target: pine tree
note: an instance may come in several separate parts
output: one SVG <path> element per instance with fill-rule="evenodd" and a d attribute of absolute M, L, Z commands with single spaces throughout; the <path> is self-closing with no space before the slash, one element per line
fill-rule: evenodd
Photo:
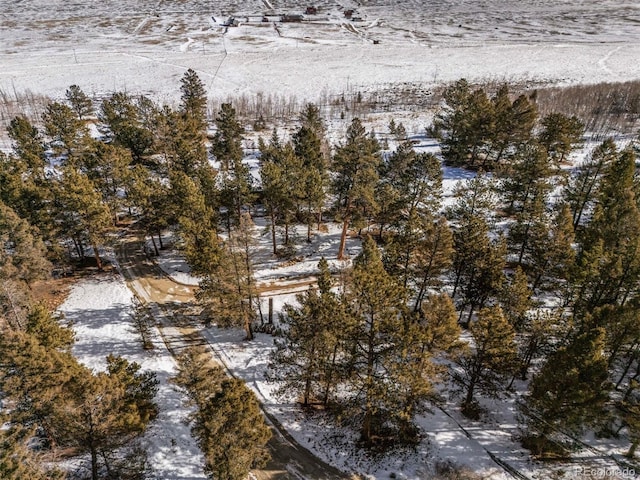
<path fill-rule="evenodd" d="M 389 224 L 396 230 L 402 229 L 406 224 L 417 216 L 424 217 L 439 209 L 441 200 L 442 172 L 439 160 L 433 154 L 423 153 L 417 153 L 409 140 L 405 139 L 397 148 L 380 166 L 380 180 L 376 196 L 380 205 L 380 210 L 377 216 L 381 240 L 384 227 Z"/>
<path fill-rule="evenodd" d="M 46 108 L 42 116 L 46 134 L 51 140 L 51 145 L 55 153 L 63 155 L 68 159 L 72 159 L 76 154 L 80 153 L 88 136 L 88 131 L 84 123 L 77 118 L 75 112 L 67 105 L 56 102 L 51 102 Z"/>
<path fill-rule="evenodd" d="M 29 223 L 18 216 L 12 209 L 0 202 L 0 277 L 4 280 L 11 280 L 23 282 L 29 287 L 36 280 L 48 278 L 53 267 L 46 258 L 47 250 L 37 231 Z"/>
<path fill-rule="evenodd" d="M 210 478 L 218 480 L 244 480 L 251 468 L 258 468 L 264 465 L 270 456 L 265 447 L 271 436 L 271 431 L 265 422 L 256 397 L 240 379 L 225 378 L 219 382 L 217 391 L 197 412 L 192 430 L 205 457 L 205 471 Z"/>
<path fill-rule="evenodd" d="M 556 172 L 551 163 L 547 154 L 540 144 L 533 143 L 527 143 L 521 145 L 515 154 L 512 162 L 500 170 L 503 180 L 500 185 L 500 189 L 507 214 L 511 215 L 531 210 L 530 207 L 537 202 L 544 205 L 552 188 L 550 178 Z"/>
<path fill-rule="evenodd" d="M 447 217 L 453 220 L 462 220 L 466 217 L 470 218 L 476 216 L 481 217 L 489 221 L 495 214 L 497 203 L 495 192 L 496 188 L 495 181 L 486 174 L 480 172 L 466 182 L 460 181 L 455 185 L 453 195 L 456 199 L 455 203 L 447 212 Z"/>
<path fill-rule="evenodd" d="M 269 146 L 263 144 L 261 148 L 261 165 L 260 172 L 264 202 L 270 219 L 272 239 L 273 253 L 277 254 L 276 229 L 279 225 L 284 228 L 284 245 L 290 245 L 289 228 L 299 210 L 303 197 L 303 186 L 301 182 L 304 178 L 304 169 L 301 159 L 295 155 L 293 147 L 290 143 L 281 145 L 275 131 Z"/>
<path fill-rule="evenodd" d="M 566 331 L 566 327 L 562 311 L 546 311 L 539 309 L 526 317 L 524 323 L 520 325 L 519 351 L 520 363 L 518 374 L 521 380 L 526 380 L 528 375 L 529 369 L 535 359 L 543 358 L 552 352 L 552 345 L 557 337 L 561 337 Z M 517 377 L 515 372 L 512 381 Z"/>
<path fill-rule="evenodd" d="M 171 379 L 180 387 L 184 389 L 189 399 L 189 405 L 198 408 L 203 407 L 207 402 L 218 390 L 220 384 L 226 375 L 221 366 L 214 364 L 210 350 L 202 346 L 195 346 L 186 348 L 178 357 L 177 360 L 178 374 Z"/>
<path fill-rule="evenodd" d="M 65 92 L 65 97 L 72 109 L 77 115 L 79 120 L 83 120 L 83 118 L 92 114 L 94 110 L 92 100 L 83 92 L 79 86 L 75 85 L 71 85 Z"/>
<path fill-rule="evenodd" d="M 459 166 L 466 165 L 471 144 L 470 135 L 471 121 L 468 117 L 468 112 L 470 108 L 472 93 L 470 85 L 466 79 L 462 79 L 445 89 L 443 93 L 444 104 L 441 111 L 436 114 L 432 125 L 427 131 L 440 142 L 443 156 L 450 165 Z"/>
<path fill-rule="evenodd" d="M 504 316 L 500 306 L 481 309 L 478 314 L 478 320 L 471 325 L 470 330 L 474 345 L 459 355 L 457 362 L 462 369 L 462 373 L 454 372 L 454 379 L 466 392 L 462 403 L 463 413 L 473 416 L 475 412 L 474 403 L 475 393 L 479 392 L 491 397 L 499 397 L 503 391 L 507 380 L 514 371 L 517 365 L 517 347 L 514 330 Z"/>
<path fill-rule="evenodd" d="M 207 107 L 207 97 L 204 84 L 193 69 L 189 68 L 184 74 L 181 80 L 181 84 L 180 88 L 181 94 L 181 102 L 180 109 L 188 120 L 194 123 L 194 128 L 201 131 L 205 131 L 207 123 L 206 119 Z"/>
<path fill-rule="evenodd" d="M 573 245 L 575 238 L 570 209 L 567 204 L 561 204 L 557 209 L 557 213 L 551 220 L 551 225 L 535 224 L 531 237 L 534 240 L 529 242 L 529 270 L 532 280 L 531 289 L 535 293 L 539 287 L 553 290 L 566 285 L 574 266 L 576 253 Z"/>
<path fill-rule="evenodd" d="M 624 303 L 634 289 L 636 283 L 640 277 L 640 214 L 634 189 L 635 179 L 635 154 L 628 149 L 621 152 L 617 160 L 611 164 L 604 176 L 593 215 L 591 220 L 580 233 L 581 247 L 578 254 L 575 282 L 579 287 L 574 309 L 589 311 L 606 304 Z"/>
<path fill-rule="evenodd" d="M 223 103 L 215 121 L 217 130 L 212 140 L 210 149 L 211 153 L 220 164 L 223 172 L 229 171 L 233 166 L 241 161 L 243 155 L 241 142 L 244 129 L 237 120 L 235 110 L 231 104 Z"/>
<path fill-rule="evenodd" d="M 541 120 L 542 130 L 538 136 L 538 141 L 545 147 L 548 157 L 557 165 L 563 163 L 570 152 L 581 142 L 584 131 L 584 124 L 575 116 L 569 117 L 560 113 L 550 113 Z"/>
<path fill-rule="evenodd" d="M 69 351 L 74 342 L 74 333 L 72 329 L 61 325 L 62 316 L 54 316 L 43 304 L 37 304 L 32 306 L 31 310 L 27 318 L 26 333 L 34 337 L 40 345 L 47 349 L 57 349 L 63 351 Z"/>
<path fill-rule="evenodd" d="M 531 135 L 537 116 L 537 108 L 530 98 L 521 95 L 511 102 L 508 84 L 500 87 L 491 101 L 493 105 L 494 117 L 493 131 L 491 135 L 490 149 L 487 156 L 491 159 L 491 165 L 500 165 L 503 160 L 508 161 L 514 151 L 519 145 L 528 140 Z"/>
<path fill-rule="evenodd" d="M 302 295 L 297 296 L 298 306 L 285 304 L 284 313 L 279 320 L 282 330 L 281 338 L 276 340 L 276 347 L 270 356 L 270 380 L 280 381 L 279 394 L 298 394 L 302 399 L 302 405 L 306 407 L 312 402 L 319 401 L 326 406 L 341 379 L 340 372 L 344 358 L 344 331 L 350 323 L 341 300 L 331 290 L 331 275 L 326 261 L 323 256 L 319 264 L 318 290 L 312 289 Z"/>
<path fill-rule="evenodd" d="M 337 148 L 333 161 L 332 169 L 335 173 L 333 189 L 336 196 L 336 207 L 343 225 L 337 259 L 343 259 L 347 233 L 350 225 L 362 225 L 363 215 L 376 209 L 375 188 L 378 178 L 378 171 L 380 160 L 378 142 L 368 134 L 358 118 L 354 118 L 347 131 L 346 142 Z"/>
<path fill-rule="evenodd" d="M 106 242 L 106 234 L 111 224 L 111 214 L 107 205 L 102 202 L 102 198 L 89 178 L 73 167 L 66 167 L 56 189 L 57 209 L 57 216 L 66 234 L 74 242 L 80 261 L 84 259 L 84 245 L 85 241 L 92 247 L 97 267 L 102 270 L 102 261 L 98 249 Z"/>
<path fill-rule="evenodd" d="M 0 478 L 7 480 L 21 480 L 25 479 L 34 480 L 64 480 L 66 477 L 64 473 L 56 469 L 51 470 L 45 467 L 45 463 L 29 444 L 34 435 L 33 432 L 20 426 L 13 426 L 9 428 L 4 427 L 0 431 Z"/>
<path fill-rule="evenodd" d="M 460 319 L 468 306 L 469 308 L 465 324 L 468 326 L 476 309 L 482 309 L 491 298 L 496 298 L 503 287 L 506 256 L 506 243 L 502 237 L 490 241 L 488 226 L 483 218 L 474 217 L 463 220 L 454 235 L 454 243 L 455 253 L 453 262 L 455 277 L 454 289 L 453 294 L 455 299 L 457 294 L 460 296 Z"/>
<path fill-rule="evenodd" d="M 175 217 L 171 207 L 171 199 L 169 187 L 163 179 L 153 174 L 146 168 L 141 165 L 135 165 L 130 171 L 126 179 L 127 185 L 127 202 L 129 207 L 135 207 L 140 216 L 138 224 L 152 239 L 155 246 L 155 255 L 159 254 L 155 240 L 154 235 L 158 236 L 161 242 L 162 237 L 161 233 Z"/>
<path fill-rule="evenodd" d="M 204 305 L 207 317 L 214 320 L 220 327 L 239 326 L 244 328 L 247 340 L 253 340 L 253 322 L 257 316 L 256 311 L 259 299 L 253 271 L 252 256 L 252 235 L 253 225 L 248 215 L 243 215 L 240 220 L 240 224 L 237 230 L 232 232 L 231 237 L 227 243 L 222 246 L 215 260 L 204 266 L 203 273 L 203 278 L 196 293 L 196 299 Z"/>
<path fill-rule="evenodd" d="M 148 108 L 149 100 L 141 96 L 136 99 L 124 92 L 116 92 L 102 101 L 98 115 L 101 124 L 98 128 L 109 142 L 129 150 L 134 164 L 149 163 L 149 157 L 154 151 L 154 139 L 155 119 L 151 122 L 143 117 L 150 115 L 156 117 L 155 107 L 151 107 L 152 113 L 143 111 Z"/>
<path fill-rule="evenodd" d="M 426 231 L 426 235 L 418 242 L 415 258 L 415 262 L 410 266 L 410 271 L 418 290 L 414 306 L 414 311 L 417 312 L 421 307 L 421 303 L 428 288 L 434 285 L 438 285 L 437 278 L 443 274 L 449 269 L 452 264 L 454 251 L 453 246 L 453 234 L 445 218 L 440 216 L 436 221 L 429 223 Z"/>
<path fill-rule="evenodd" d="M 45 164 L 45 147 L 43 139 L 37 128 L 24 116 L 17 116 L 12 119 L 7 128 L 7 132 L 12 141 L 12 147 L 15 154 L 25 165 L 25 170 L 40 177 L 45 176 L 43 171 Z"/>
<path fill-rule="evenodd" d="M 429 295 L 421 305 L 420 323 L 423 328 L 422 340 L 424 349 L 432 353 L 443 352 L 446 354 L 450 354 L 461 348 L 463 344 L 460 340 L 461 329 L 457 321 L 457 314 L 452 299 L 446 293 Z"/>
<path fill-rule="evenodd" d="M 421 403 L 432 395 L 431 383 L 437 374 L 429 355 L 413 337 L 420 331 L 419 326 L 409 320 L 406 310 L 406 291 L 391 277 L 384 270 L 380 253 L 372 239 L 368 237 L 364 240 L 362 252 L 356 257 L 346 300 L 354 323 L 348 334 L 347 347 L 349 354 L 350 375 L 347 381 L 348 391 L 352 393 L 348 403 L 356 406 L 361 415 L 361 440 L 367 445 L 372 445 L 385 433 L 384 420 L 389 419 L 396 427 L 401 437 L 413 437 L 412 417 Z"/>
<path fill-rule="evenodd" d="M 527 312 L 533 307 L 532 292 L 528 285 L 527 277 L 524 272 L 520 267 L 517 266 L 510 280 L 509 284 L 505 285 L 501 294 L 501 304 L 503 312 L 506 318 L 513 327 L 515 331 L 520 331 L 526 320 Z"/>
<path fill-rule="evenodd" d="M 305 210 L 305 219 L 307 226 L 307 241 L 311 242 L 311 229 L 314 222 L 320 223 L 326 197 L 329 180 L 327 169 L 327 153 L 324 124 L 316 116 L 313 109 L 305 114 L 310 118 L 302 118 L 303 123 L 293 136 L 292 140 L 296 156 L 302 160 L 303 169 L 300 173 L 301 195 L 301 203 Z"/>
<path fill-rule="evenodd" d="M 124 204 L 123 192 L 127 184 L 129 169 L 132 159 L 130 153 L 125 149 L 94 140 L 89 142 L 87 150 L 78 160 L 79 165 L 102 195 L 102 199 L 109 208 L 113 216 L 113 224 L 117 227 L 119 220 L 119 212 Z"/>
<path fill-rule="evenodd" d="M 575 333 L 568 344 L 561 346 L 547 358 L 546 362 L 530 382 L 529 393 L 521 409 L 526 421 L 529 444 L 536 454 L 544 454 L 550 447 L 550 442 L 557 432 L 581 433 L 586 427 L 594 424 L 603 414 L 603 408 L 608 399 L 608 393 L 611 387 L 608 380 L 607 363 L 604 353 L 604 330 L 596 328 L 587 331 Z"/>
<path fill-rule="evenodd" d="M 564 192 L 564 197 L 571 210 L 573 226 L 576 230 L 581 223 L 583 215 L 591 213 L 596 200 L 597 194 L 604 174 L 617 157 L 618 153 L 616 146 L 612 139 L 607 139 L 592 151 L 589 158 L 583 163 L 577 167 L 571 176 Z"/>
<path fill-rule="evenodd" d="M 52 420 L 58 441 L 63 445 L 74 447 L 89 454 L 91 461 L 91 479 L 96 480 L 101 479 L 100 470 L 110 471 L 116 466 L 110 463 L 113 452 L 122 448 L 144 432 L 148 423 L 157 416 L 157 407 L 153 400 L 157 390 L 157 382 L 152 372 L 139 373 L 140 366 L 117 357 L 108 357 L 107 371 L 92 375 L 88 371 L 75 378 L 67 385 L 66 400 L 56 407 Z"/>

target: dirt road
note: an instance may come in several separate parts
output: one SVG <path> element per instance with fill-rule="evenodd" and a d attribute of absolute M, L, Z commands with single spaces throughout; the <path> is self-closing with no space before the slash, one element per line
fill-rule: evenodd
<path fill-rule="evenodd" d="M 174 354 L 190 345 L 207 343 L 197 330 L 180 321 L 180 311 L 194 304 L 194 287 L 176 284 L 169 278 L 151 261 L 147 259 L 142 248 L 142 242 L 135 234 L 124 236 L 116 253 L 124 276 L 129 287 L 139 299 L 150 307 L 168 349 Z M 266 467 L 252 472 L 256 480 L 332 480 L 357 478 L 346 474 L 322 461 L 295 441 L 273 416 L 262 409 L 272 427 L 273 436 L 268 445 L 272 459 Z"/>

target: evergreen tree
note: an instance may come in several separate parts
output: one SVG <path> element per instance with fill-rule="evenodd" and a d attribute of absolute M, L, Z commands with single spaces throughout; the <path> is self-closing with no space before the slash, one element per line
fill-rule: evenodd
<path fill-rule="evenodd" d="M 111 214 L 107 205 L 102 202 L 101 196 L 96 190 L 94 185 L 88 177 L 72 167 L 66 167 L 56 189 L 56 207 L 58 220 L 66 234 L 73 241 L 80 260 L 84 260 L 84 243 L 86 242 L 92 247 L 97 267 L 102 270 L 102 261 L 98 249 L 106 242 L 106 234 L 111 224 Z"/>
<path fill-rule="evenodd" d="M 529 251 L 529 261 L 528 270 L 532 279 L 531 289 L 534 293 L 540 288 L 558 291 L 559 288 L 566 287 L 566 283 L 574 266 L 576 254 L 573 245 L 575 239 L 570 209 L 567 204 L 561 204 L 551 221 L 550 225 L 539 222 L 534 224 L 528 247 Z"/>
<path fill-rule="evenodd" d="M 229 104 L 223 104 L 215 121 L 217 129 L 211 144 L 211 153 L 220 164 L 220 193 L 221 205 L 224 209 L 228 232 L 235 225 L 239 223 L 244 207 L 248 205 L 253 201 L 254 195 L 252 189 L 253 181 L 247 165 L 243 163 L 242 136 L 244 130 L 236 118 L 235 109 Z"/>
<path fill-rule="evenodd" d="M 241 162 L 243 155 L 241 142 L 244 129 L 237 120 L 235 110 L 231 104 L 223 103 L 215 120 L 216 128 L 217 129 L 212 140 L 210 149 L 211 153 L 220 164 L 221 171 L 226 172 L 232 169 Z"/>
<path fill-rule="evenodd" d="M 65 92 L 65 97 L 72 109 L 77 115 L 79 120 L 83 120 L 83 118 L 92 114 L 94 110 L 92 100 L 83 92 L 79 86 L 75 85 L 71 85 Z"/>
<path fill-rule="evenodd" d="M 469 308 L 465 325 L 469 324 L 476 309 L 482 309 L 490 299 L 498 296 L 503 287 L 506 256 L 506 243 L 502 237 L 490 241 L 488 226 L 482 218 L 474 217 L 464 219 L 454 236 L 454 243 L 455 253 L 453 262 L 455 277 L 454 291 L 452 295 L 460 294 L 460 317 L 461 319 L 465 309 Z"/>
<path fill-rule="evenodd" d="M 361 440 L 368 445 L 376 444 L 376 438 L 383 434 L 385 419 L 389 419 L 399 430 L 401 436 L 412 433 L 411 420 L 419 404 L 432 394 L 431 385 L 435 372 L 428 353 L 423 350 L 420 344 L 412 341 L 418 327 L 406 318 L 406 291 L 385 272 L 379 252 L 372 238 L 366 237 L 362 251 L 355 260 L 347 300 L 353 323 L 348 340 L 350 375 L 348 381 L 348 391 L 353 392 L 349 403 L 356 406 L 361 414 Z"/>
<path fill-rule="evenodd" d="M 149 421 L 153 420 L 157 414 L 157 408 L 153 400 L 157 390 L 157 382 L 152 372 L 139 373 L 140 366 L 117 357 L 109 357 L 107 371 L 92 375 L 87 372 L 75 378 L 67 385 L 68 391 L 64 402 L 56 407 L 53 418 L 53 424 L 56 431 L 56 437 L 61 444 L 74 447 L 89 454 L 91 459 L 91 480 L 100 480 L 102 469 L 117 475 L 111 462 L 112 453 L 128 444 L 144 432 Z"/>
<path fill-rule="evenodd" d="M 205 471 L 209 478 L 219 480 L 244 480 L 252 468 L 258 468 L 264 465 L 270 456 L 265 447 L 271 436 L 271 431 L 265 422 L 256 397 L 240 379 L 225 378 L 218 385 L 218 390 L 199 410 L 194 421 L 193 430 L 205 458 Z"/>
<path fill-rule="evenodd" d="M 329 180 L 327 169 L 326 150 L 325 145 L 326 143 L 324 125 L 319 118 L 316 118 L 316 114 L 307 112 L 308 119 L 303 118 L 303 124 L 295 133 L 292 140 L 296 156 L 302 161 L 302 168 L 299 181 L 301 186 L 300 192 L 301 196 L 301 204 L 305 211 L 305 221 L 307 225 L 307 241 L 311 242 L 311 229 L 315 219 L 320 224 Z"/>
<path fill-rule="evenodd" d="M 98 118 L 102 124 L 99 129 L 108 142 L 129 150 L 134 163 L 148 163 L 148 157 L 153 153 L 154 139 L 153 125 L 144 119 L 145 115 L 158 115 L 154 113 L 143 112 L 143 109 L 148 109 L 147 105 L 150 101 L 144 97 L 134 98 L 124 92 L 115 92 L 109 97 L 104 99 L 101 104 Z"/>
<path fill-rule="evenodd" d="M 204 84 L 193 69 L 190 68 L 186 71 L 181 80 L 181 102 L 180 109 L 188 120 L 194 123 L 194 128 L 201 131 L 206 131 L 207 96 Z"/>
<path fill-rule="evenodd" d="M 467 79 L 462 79 L 445 89 L 443 93 L 444 104 L 441 111 L 436 114 L 432 125 L 428 132 L 440 142 L 443 156 L 448 164 L 460 166 L 466 164 L 471 146 L 470 131 L 473 127 L 472 122 L 468 115 L 471 103 L 472 91 Z"/>
<path fill-rule="evenodd" d="M 155 255 L 159 254 L 155 240 L 154 235 L 158 236 L 162 247 L 162 232 L 175 217 L 171 202 L 170 188 L 162 178 L 153 174 L 146 168 L 141 165 L 135 165 L 130 171 L 126 179 L 127 185 L 127 202 L 130 207 L 135 207 L 140 217 L 138 223 L 152 239 L 155 247 Z"/>
<path fill-rule="evenodd" d="M 571 210 L 573 226 L 576 230 L 581 223 L 584 214 L 591 214 L 604 173 L 610 168 L 610 164 L 615 161 L 618 155 L 617 147 L 612 139 L 607 139 L 592 151 L 588 159 L 576 168 L 574 173 L 570 177 L 568 184 L 564 192 L 564 197 Z"/>
<path fill-rule="evenodd" d="M 454 251 L 453 246 L 453 234 L 445 218 L 441 217 L 430 224 L 423 239 L 419 241 L 414 262 L 410 269 L 414 282 L 418 289 L 414 307 L 414 311 L 418 311 L 421 307 L 422 300 L 423 300 L 428 288 L 439 283 L 435 280 L 447 271 L 452 264 Z"/>
<path fill-rule="evenodd" d="M 24 164 L 25 170 L 32 174 L 37 174 L 40 178 L 44 176 L 43 170 L 45 166 L 45 147 L 43 139 L 37 128 L 24 116 L 17 116 L 12 119 L 7 128 L 7 132 L 12 141 L 12 147 L 15 154 Z"/>
<path fill-rule="evenodd" d="M 25 220 L 21 218 L 10 208 L 0 202 L 0 277 L 4 281 L 11 280 L 23 282 L 29 287 L 36 280 L 48 278 L 50 274 L 52 266 L 46 258 L 47 250 L 37 231 Z"/>
<path fill-rule="evenodd" d="M 501 294 L 501 304 L 503 312 L 506 318 L 513 327 L 515 331 L 520 331 L 526 320 L 527 312 L 533 307 L 532 292 L 528 285 L 527 277 L 520 267 L 516 267 L 515 271 L 510 280 L 510 284 L 505 285 Z"/>
<path fill-rule="evenodd" d="M 205 306 L 206 315 L 220 326 L 240 326 L 244 328 L 247 340 L 253 340 L 253 331 L 252 324 L 256 317 L 256 310 L 259 300 L 253 272 L 252 257 L 252 233 L 253 225 L 248 215 L 243 215 L 238 229 L 233 232 L 228 242 L 222 246 L 220 253 L 203 271 L 203 278 L 196 293 L 196 299 Z"/>
<path fill-rule="evenodd" d="M 506 84 L 500 87 L 491 101 L 493 105 L 494 117 L 493 131 L 491 135 L 490 149 L 487 155 L 493 165 L 500 165 L 504 160 L 508 160 L 519 145 L 525 142 L 530 138 L 537 116 L 537 109 L 534 103 L 524 95 L 519 96 L 511 103 L 509 88 Z"/>
<path fill-rule="evenodd" d="M 26 332 L 37 340 L 40 345 L 47 349 L 56 349 L 64 351 L 69 351 L 74 342 L 74 333 L 71 328 L 60 325 L 62 318 L 61 316 L 54 316 L 43 304 L 37 304 L 32 307 L 27 319 Z"/>
<path fill-rule="evenodd" d="M 301 183 L 304 173 L 302 161 L 295 154 L 293 147 L 290 143 L 281 145 L 275 131 L 269 146 L 263 144 L 261 148 L 261 165 L 260 172 L 264 202 L 269 216 L 272 238 L 273 253 L 277 254 L 276 233 L 276 227 L 281 225 L 284 229 L 284 245 L 289 245 L 290 241 L 289 234 L 289 228 L 294 219 L 303 198 L 303 187 Z"/>
<path fill-rule="evenodd" d="M 312 289 L 296 298 L 299 307 L 285 304 L 284 313 L 279 320 L 282 330 L 281 338 L 276 340 L 276 349 L 270 354 L 269 379 L 281 382 L 279 389 L 280 395 L 294 393 L 300 396 L 304 407 L 315 401 L 327 405 L 341 378 L 342 363 L 344 362 L 344 330 L 349 323 L 341 300 L 331 290 L 331 276 L 325 258 L 319 262 L 320 274 L 318 280 L 318 290 Z"/>
<path fill-rule="evenodd" d="M 216 217 L 212 209 L 206 204 L 206 200 L 198 184 L 182 172 L 175 172 L 170 176 L 171 184 L 170 197 L 173 211 L 171 216 L 178 222 L 183 251 L 193 273 L 198 276 L 208 274 L 211 270 L 211 265 L 215 265 L 221 250 L 220 240 L 216 230 Z"/>
<path fill-rule="evenodd" d="M 526 317 L 524 321 L 519 327 L 519 352 L 520 362 L 518 374 L 521 380 L 526 380 L 528 375 L 529 370 L 534 360 L 544 357 L 552 353 L 552 345 L 557 337 L 561 337 L 566 329 L 561 311 L 546 311 L 538 309 Z M 512 381 L 517 377 L 515 372 Z"/>
<path fill-rule="evenodd" d="M 429 295 L 421 305 L 420 323 L 423 327 L 423 348 L 427 351 L 434 353 L 439 352 L 450 354 L 461 348 L 463 344 L 460 340 L 461 329 L 457 321 L 457 314 L 452 299 L 446 293 Z"/>
<path fill-rule="evenodd" d="M 171 379 L 179 386 L 184 389 L 189 399 L 189 405 L 198 408 L 203 407 L 207 402 L 217 391 L 220 384 L 226 375 L 221 366 L 213 363 L 211 351 L 203 346 L 187 347 L 177 358 L 177 362 L 178 374 Z"/>
<path fill-rule="evenodd" d="M 71 159 L 82 150 L 84 144 L 88 136 L 88 131 L 84 123 L 77 118 L 75 112 L 67 105 L 56 102 L 48 104 L 42 116 L 46 134 L 51 140 L 51 145 L 54 151 L 60 155 L 64 155 L 67 159 Z"/>
<path fill-rule="evenodd" d="M 29 444 L 34 435 L 32 431 L 19 426 L 15 426 L 8 428 L 5 425 L 0 431 L 0 478 L 7 480 L 21 480 L 25 479 L 34 480 L 64 480 L 66 477 L 64 473 L 56 469 L 53 470 L 46 468 L 43 460 L 34 450 Z"/>
<path fill-rule="evenodd" d="M 581 247 L 578 253 L 577 265 L 574 281 L 578 287 L 575 310 L 591 311 L 596 307 L 608 304 L 624 303 L 634 290 L 640 275 L 640 215 L 634 189 L 635 179 L 635 154 L 628 149 L 620 153 L 616 161 L 610 165 L 603 179 L 592 218 L 579 235 Z"/>
<path fill-rule="evenodd" d="M 113 216 L 113 224 L 117 227 L 119 220 L 119 212 L 124 204 L 123 192 L 126 187 L 129 174 L 129 167 L 132 161 L 131 155 L 124 148 L 118 147 L 98 141 L 92 140 L 84 154 L 78 160 L 81 168 L 101 194 L 104 201 Z"/>
<path fill-rule="evenodd" d="M 550 162 L 550 158 L 540 145 L 533 143 L 522 144 L 514 156 L 513 160 L 509 165 L 502 168 L 500 173 L 503 177 L 500 187 L 506 212 L 510 214 L 519 213 L 524 211 L 537 202 L 544 205 L 552 188 L 550 177 L 556 172 Z"/>
<path fill-rule="evenodd" d="M 474 416 L 474 399 L 477 391 L 491 397 L 499 397 L 504 388 L 506 381 L 516 368 L 517 362 L 517 345 L 515 341 L 513 328 L 505 318 L 500 307 L 496 306 L 480 310 L 478 314 L 478 320 L 471 325 L 470 330 L 474 345 L 459 355 L 457 362 L 462 369 L 462 373 L 454 372 L 454 379 L 466 392 L 462 403 L 463 413 Z"/>
<path fill-rule="evenodd" d="M 347 131 L 346 143 L 338 147 L 334 156 L 332 169 L 335 175 L 333 188 L 336 196 L 336 207 L 343 226 L 337 258 L 343 259 L 347 233 L 350 225 L 361 226 L 364 219 L 363 215 L 376 209 L 375 188 L 378 178 L 378 171 L 380 160 L 378 143 L 372 136 L 368 135 L 359 118 L 354 118 Z"/>
<path fill-rule="evenodd" d="M 528 445 L 537 454 L 543 454 L 549 449 L 551 440 L 557 445 L 558 441 L 553 439 L 557 432 L 581 433 L 587 426 L 593 425 L 602 415 L 604 406 L 607 401 L 610 388 L 607 370 L 607 363 L 604 353 L 604 330 L 596 328 L 573 335 L 568 344 L 561 346 L 549 356 L 539 372 L 531 381 L 528 396 L 521 408 L 527 424 Z"/>
<path fill-rule="evenodd" d="M 562 163 L 576 146 L 580 144 L 584 130 L 584 125 L 576 116 L 570 117 L 560 113 L 550 113 L 541 120 L 542 130 L 538 135 L 538 140 L 545 149 L 549 158 L 557 165 Z"/>
<path fill-rule="evenodd" d="M 454 189 L 453 195 L 456 199 L 455 203 L 447 212 L 447 217 L 453 220 L 463 220 L 463 219 L 477 216 L 489 221 L 495 214 L 497 203 L 495 192 L 496 188 L 495 181 L 487 175 L 479 171 L 474 177 L 465 182 L 459 180 Z"/>

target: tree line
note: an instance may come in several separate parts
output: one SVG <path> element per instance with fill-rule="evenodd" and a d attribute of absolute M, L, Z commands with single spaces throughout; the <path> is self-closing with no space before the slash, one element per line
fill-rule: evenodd
<path fill-rule="evenodd" d="M 194 273 L 202 278 L 197 296 L 209 320 L 217 325 L 241 325 L 251 340 L 260 305 L 254 274 L 255 234 L 252 216 L 258 203 L 265 208 L 274 255 L 286 255 L 295 250 L 294 225 L 306 225 L 308 242 L 325 218 L 342 223 L 337 259 L 345 258 L 345 241 L 350 231 L 365 237 L 362 251 L 340 285 L 333 285 L 322 265 L 319 285 L 284 310 L 282 334 L 272 358 L 272 375 L 308 403 L 352 409 L 365 445 L 419 437 L 413 420 L 417 412 L 437 403 L 445 378 L 460 394 L 462 412 L 475 417 L 482 409 L 477 397 L 509 394 L 526 379 L 526 393 L 519 397 L 524 443 L 537 453 L 566 448 L 559 432 L 579 433 L 592 426 L 608 434 L 627 434 L 632 455 L 638 440 L 640 324 L 636 310 L 639 268 L 637 150 L 608 139 L 592 149 L 584 162 L 570 170 L 567 160 L 584 138 L 584 125 L 575 117 L 552 113 L 539 118 L 534 96 L 513 96 L 505 85 L 492 95 L 461 80 L 446 88 L 442 106 L 428 130 L 441 144 L 441 156 L 417 151 L 402 124 L 389 122 L 390 150 L 355 117 L 341 142 L 330 146 L 320 110 L 311 103 L 302 109 L 295 132 L 285 139 L 276 131 L 260 142 L 260 184 L 256 184 L 243 160 L 244 129 L 230 104 L 223 104 L 208 129 L 205 87 L 192 70 L 181 79 L 179 107 L 158 106 L 145 97 L 115 92 L 95 110 L 79 88 L 69 88 L 67 102 L 48 105 L 41 130 L 19 116 L 8 127 L 15 149 L 1 161 L 2 202 L 37 231 L 53 261 L 65 256 L 60 245 L 81 259 L 90 248 L 100 268 L 100 249 L 123 213 L 132 213 L 141 229 L 162 247 L 162 231 L 176 225 L 182 249 Z M 453 201 L 444 206 L 442 163 L 471 170 L 476 174 L 454 190 Z M 460 342 L 460 328 L 468 328 L 471 342 Z M 88 115 L 99 134 L 88 133 Z M 46 164 L 53 156 L 60 164 L 53 170 Z"/>

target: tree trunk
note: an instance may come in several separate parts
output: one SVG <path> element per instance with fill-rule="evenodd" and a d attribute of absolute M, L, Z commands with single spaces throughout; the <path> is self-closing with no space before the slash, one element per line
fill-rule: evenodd
<path fill-rule="evenodd" d="M 94 445 L 91 442 L 90 447 L 91 461 L 92 479 L 93 480 L 99 480 L 98 463 L 98 453 Z"/>
<path fill-rule="evenodd" d="M 156 256 L 159 256 L 159 251 L 157 246 L 156 243 L 155 239 L 153 235 L 151 235 L 152 243 L 154 248 L 154 252 Z"/>
<path fill-rule="evenodd" d="M 277 252 L 277 242 L 276 237 L 275 220 L 275 216 L 272 211 L 270 216 L 271 218 L 271 232 L 273 251 L 274 256 Z"/>
<path fill-rule="evenodd" d="M 94 255 L 96 262 L 98 270 L 101 271 L 103 270 L 103 267 L 101 259 L 99 255 L 98 248 L 98 246 L 94 244 L 93 247 L 92 245 L 94 251 Z"/>
<path fill-rule="evenodd" d="M 161 232 L 162 231 L 158 231 L 157 236 L 158 234 L 158 239 L 160 247 L 160 249 L 163 249 L 164 247 Z"/>
<path fill-rule="evenodd" d="M 348 218 L 345 218 L 343 222 L 342 232 L 341 235 L 339 247 L 337 257 L 338 261 L 344 259 L 344 253 L 346 241 L 346 237 L 348 228 L 349 220 Z"/>

